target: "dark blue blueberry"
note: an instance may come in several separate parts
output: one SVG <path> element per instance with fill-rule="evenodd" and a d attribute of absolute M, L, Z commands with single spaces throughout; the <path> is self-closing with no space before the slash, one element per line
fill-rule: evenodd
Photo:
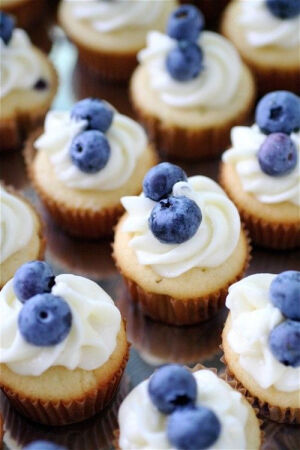
<path fill-rule="evenodd" d="M 280 362 L 286 366 L 299 367 L 300 365 L 300 322 L 292 320 L 286 320 L 273 329 L 269 336 L 269 344 L 271 351 L 276 359 Z"/>
<path fill-rule="evenodd" d="M 194 236 L 200 225 L 202 218 L 201 211 L 196 202 L 186 197 L 177 197 L 171 196 L 166 199 L 162 199 L 153 209 L 149 218 L 149 226 L 153 234 L 160 242 L 170 244 L 180 244 L 188 240 Z"/>
<path fill-rule="evenodd" d="M 83 172 L 91 174 L 96 173 L 102 169 L 107 164 L 110 154 L 110 145 L 106 137 L 102 132 L 95 130 L 89 130 L 77 135 L 73 140 L 70 149 L 71 158 L 73 163 Z"/>
<path fill-rule="evenodd" d="M 0 37 L 6 45 L 8 45 L 11 39 L 13 32 L 15 24 L 15 22 L 13 18 L 9 15 L 4 13 L 5 12 L 0 11 Z"/>
<path fill-rule="evenodd" d="M 100 131 L 104 133 L 109 129 L 112 123 L 114 112 L 112 108 L 109 104 L 103 101 L 97 99 L 91 98 L 87 98 L 76 103 L 73 107 L 71 111 L 71 117 L 80 120 L 80 119 L 88 121 L 87 130 L 96 130 Z"/>
<path fill-rule="evenodd" d="M 37 441 L 35 441 L 28 444 L 24 447 L 23 446 L 23 450 L 67 450 L 67 448 L 65 447 L 52 442 L 41 440 Z"/>
<path fill-rule="evenodd" d="M 221 424 L 218 418 L 214 412 L 206 407 L 201 406 L 199 407 L 178 409 L 168 418 L 167 431 L 168 438 L 173 447 L 180 450 L 198 450 L 210 448 L 217 440 L 221 431 Z"/>
<path fill-rule="evenodd" d="M 191 80 L 197 77 L 203 68 L 203 53 L 200 47 L 196 44 L 191 42 L 185 41 L 180 41 L 177 46 L 168 53 L 166 60 L 166 67 L 168 72 L 172 78 L 178 81 L 182 82 Z"/>
<path fill-rule="evenodd" d="M 46 262 L 40 261 L 32 261 L 22 265 L 16 272 L 13 279 L 13 285 L 14 291 L 18 299 L 23 303 L 29 299 L 37 294 L 50 292 L 52 287 L 55 283 L 55 279 L 54 274 L 50 266 Z"/>
<path fill-rule="evenodd" d="M 270 286 L 270 298 L 272 302 L 276 307 L 280 309 L 283 315 L 288 318 L 294 320 L 300 320 L 300 271 L 284 271 L 275 277 Z"/>
<path fill-rule="evenodd" d="M 281 176 L 290 173 L 295 167 L 297 163 L 297 150 L 294 143 L 289 136 L 283 133 L 273 133 L 266 137 L 257 154 L 260 167 L 263 172 L 271 176 Z"/>
<path fill-rule="evenodd" d="M 267 94 L 261 99 L 256 108 L 256 122 L 262 131 L 266 134 L 277 132 L 282 132 L 288 134 L 294 131 L 298 131 L 300 128 L 300 97 L 288 91 L 276 91 Z"/>
<path fill-rule="evenodd" d="M 171 14 L 168 21 L 167 28 L 167 34 L 172 38 L 179 40 L 193 41 L 197 41 L 200 33 L 204 27 L 204 18 L 202 14 L 195 6 L 191 5 L 182 5 Z"/>
<path fill-rule="evenodd" d="M 30 344 L 43 347 L 56 345 L 63 341 L 66 338 L 70 331 L 72 323 L 72 315 L 71 310 L 68 304 L 63 298 L 47 293 L 45 294 L 38 294 L 28 300 L 20 311 L 18 319 L 18 324 L 20 332 L 24 339 Z"/>
<path fill-rule="evenodd" d="M 157 369 L 151 377 L 148 386 L 148 392 L 152 402 L 158 409 L 161 412 L 165 414 L 171 414 L 176 408 L 181 407 L 192 406 L 196 400 L 197 394 L 197 387 L 195 379 L 191 372 L 182 366 L 175 364 L 170 364 Z"/>
<path fill-rule="evenodd" d="M 287 19 L 295 17 L 300 14 L 300 1 L 298 0 L 266 0 L 266 3 L 267 7 L 274 16 L 279 18 L 282 19 Z"/>
<path fill-rule="evenodd" d="M 143 189 L 145 196 L 155 201 L 158 201 L 163 198 L 168 196 L 172 191 L 174 185 L 178 182 L 183 181 L 187 181 L 187 176 L 185 172 L 178 166 L 167 162 L 163 162 L 155 166 L 149 170 L 144 179 L 143 184 Z"/>

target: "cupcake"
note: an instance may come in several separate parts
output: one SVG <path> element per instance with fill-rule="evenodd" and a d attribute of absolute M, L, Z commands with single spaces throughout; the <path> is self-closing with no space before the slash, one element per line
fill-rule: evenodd
<path fill-rule="evenodd" d="M 0 244 L 0 288 L 2 288 L 7 281 L 11 279 L 18 268 L 26 262 L 35 259 L 43 259 L 45 243 L 42 234 L 42 224 L 38 215 L 29 201 L 11 188 L 6 188 L 0 184 L 0 194 L 1 216 L 0 221 L 1 225 Z"/>
<path fill-rule="evenodd" d="M 161 153 L 171 158 L 184 160 L 216 157 L 229 143 L 230 130 L 233 125 L 246 121 L 251 111 L 255 96 L 255 88 L 253 78 L 249 70 L 242 62 L 236 50 L 231 43 L 217 33 L 202 30 L 204 26 L 204 20 L 197 8 L 191 5 L 183 5 L 170 16 L 167 28 L 167 34 L 153 31 L 148 34 L 146 48 L 138 54 L 139 65 L 132 77 L 130 91 L 132 104 L 134 109 Z"/>
<path fill-rule="evenodd" d="M 234 127 L 231 134 L 232 148 L 223 154 L 220 176 L 220 181 L 224 188 L 239 210 L 242 219 L 249 230 L 254 243 L 267 248 L 282 249 L 297 248 L 300 244 L 300 198 L 299 194 L 300 172 L 300 98 L 287 91 L 276 91 L 266 95 L 259 103 L 256 110 L 256 123 L 251 127 Z"/>
<path fill-rule="evenodd" d="M 62 274 L 55 277 L 47 263 L 34 261 L 22 266 L 0 292 L 0 385 L 7 397 L 20 412 L 32 420 L 49 425 L 62 425 L 82 421 L 102 410 L 112 399 L 117 389 L 128 359 L 128 346 L 124 325 L 119 311 L 115 306 L 112 300 L 100 286 L 85 278 L 68 274 Z"/>
<path fill-rule="evenodd" d="M 227 297 L 226 304 L 230 311 L 222 336 L 225 362 L 227 366 L 227 375 L 235 381 L 238 389 L 244 391 L 255 400 L 255 405 L 259 408 L 262 415 L 274 421 L 295 424 L 300 422 L 300 272 L 292 271 L 287 271 L 278 275 L 270 274 L 258 274 L 252 275 L 231 286 Z"/>
<path fill-rule="evenodd" d="M 144 175 L 157 161 L 152 147 L 148 144 L 145 132 L 139 124 L 114 110 L 105 102 L 94 99 L 84 99 L 74 105 L 71 111 L 50 111 L 46 117 L 44 131 L 39 131 L 32 135 L 25 150 L 25 157 L 30 178 L 48 210 L 59 225 L 72 235 L 94 238 L 112 234 L 113 227 L 123 210 L 119 199 L 124 195 L 135 195 L 140 193 Z"/>
<path fill-rule="evenodd" d="M 38 22 L 39 22 L 43 15 L 45 8 L 45 0 L 0 0 L 0 9 L 7 14 L 11 14 L 15 17 L 18 27 L 24 28 L 26 29 L 30 28 Z"/>
<path fill-rule="evenodd" d="M 133 299 L 141 304 L 143 311 L 152 318 L 166 323 L 180 325 L 198 323 L 214 315 L 224 304 L 228 286 L 236 280 L 242 277 L 249 260 L 249 246 L 247 236 L 242 227 L 237 209 L 224 192 L 213 180 L 203 176 L 196 176 L 188 178 L 181 168 L 169 163 L 161 163 L 150 170 L 144 180 L 144 191 L 140 196 L 122 197 L 122 203 L 126 212 L 117 225 L 113 250 L 116 264 L 128 287 Z"/>
<path fill-rule="evenodd" d="M 0 106 L 1 110 L 0 127 L 0 150 L 10 150 L 19 148 L 28 132 L 41 123 L 54 98 L 58 84 L 56 72 L 52 64 L 45 54 L 32 45 L 25 31 L 18 28 L 14 28 L 14 22 L 12 18 L 0 11 L 0 50 L 1 54 L 0 67 Z"/>
<path fill-rule="evenodd" d="M 125 1 L 109 2 L 102 0 L 98 1 L 72 0 L 62 0 L 59 11 L 59 19 L 62 26 L 67 35 L 77 48 L 79 53 L 79 57 L 82 63 L 105 79 L 117 81 L 128 79 L 136 65 L 136 53 L 143 48 L 145 44 L 147 32 L 152 29 L 163 30 L 169 14 L 177 5 L 177 0 L 160 1 L 140 0 L 132 2 Z"/>
<path fill-rule="evenodd" d="M 259 423 L 254 411 L 247 399 L 240 393 L 231 388 L 228 384 L 211 371 L 201 367 L 196 367 L 192 373 L 181 365 L 165 365 L 159 369 L 148 379 L 139 384 L 125 399 L 121 405 L 119 412 L 119 432 L 118 445 L 120 450 L 133 448 L 148 449 L 152 448 L 177 449 L 233 449 L 258 450 L 261 445 L 261 435 Z"/>
<path fill-rule="evenodd" d="M 237 0 L 231 2 L 225 11 L 221 27 L 223 34 L 234 43 L 246 63 L 252 70 L 256 78 L 259 92 L 263 94 L 276 89 L 288 89 L 299 93 L 300 65 L 300 4 L 298 0 L 257 0 L 253 1 Z"/>

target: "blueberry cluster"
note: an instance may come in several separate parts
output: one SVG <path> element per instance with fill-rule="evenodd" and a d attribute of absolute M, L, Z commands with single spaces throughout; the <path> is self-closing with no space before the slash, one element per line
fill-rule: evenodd
<path fill-rule="evenodd" d="M 177 40 L 177 46 L 168 53 L 166 60 L 166 67 L 171 77 L 178 81 L 188 81 L 197 77 L 203 68 L 203 53 L 197 42 L 199 36 L 204 27 L 204 20 L 203 16 L 195 6 L 191 5 L 183 5 L 171 14 L 167 26 L 167 34 L 172 38 Z"/>
<path fill-rule="evenodd" d="M 300 98 L 296 95 L 287 91 L 275 91 L 264 96 L 258 104 L 256 110 L 256 122 L 263 133 L 267 135 L 257 154 L 259 164 L 262 171 L 268 175 L 273 176 L 278 176 L 287 175 L 295 168 L 298 158 L 296 145 L 291 138 L 290 133 L 300 130 Z"/>
<path fill-rule="evenodd" d="M 299 15 L 300 13 L 300 1 L 298 0 L 266 0 L 266 5 L 270 12 L 276 17 L 282 19 L 290 19 L 295 17 Z"/>
<path fill-rule="evenodd" d="M 197 392 L 197 385 L 194 377 L 191 372 L 179 365 L 175 364 L 171 364 L 162 367 L 155 372 L 150 379 L 148 387 L 148 392 L 151 400 L 154 405 L 161 413 L 169 415 L 167 426 L 167 435 L 170 442 L 176 449 L 183 450 L 205 449 L 210 448 L 219 437 L 221 430 L 221 424 L 215 413 L 210 409 L 203 406 L 196 406 Z"/>
<path fill-rule="evenodd" d="M 90 174 L 96 173 L 102 169 L 107 163 L 109 159 L 111 149 L 107 138 L 105 134 L 112 124 L 114 112 L 112 108 L 105 102 L 97 99 L 87 98 L 76 103 L 71 111 L 71 117 L 76 120 L 86 120 L 87 124 L 86 129 L 74 138 L 71 144 L 70 151 L 70 155 L 73 163 L 83 172 Z"/>
<path fill-rule="evenodd" d="M 202 213 L 196 202 L 185 196 L 176 197 L 171 195 L 174 184 L 181 181 L 187 181 L 187 175 L 181 168 L 173 164 L 166 163 L 161 163 L 154 167 L 146 174 L 143 184 L 143 188 L 145 196 L 157 202 L 152 211 L 149 218 L 149 226 L 153 234 L 160 242 L 170 244 L 179 244 L 185 242 L 195 235 L 202 221 Z"/>
<path fill-rule="evenodd" d="M 276 359 L 286 366 L 300 367 L 300 271 L 285 271 L 280 274 L 272 281 L 269 293 L 272 303 L 278 308 L 285 317 L 285 320 L 271 331 L 269 338 L 269 344 L 272 352 Z"/>
<path fill-rule="evenodd" d="M 20 333 L 27 342 L 33 345 L 42 347 L 56 345 L 63 341 L 69 333 L 72 323 L 72 314 L 69 305 L 63 298 L 51 294 L 51 290 L 55 282 L 55 277 L 50 267 L 46 262 L 38 261 L 33 261 L 23 264 L 16 272 L 13 281 L 13 285 L 14 291 L 18 299 L 23 305 L 18 317 L 18 325 Z"/>
<path fill-rule="evenodd" d="M 0 37 L 3 41 L 5 45 L 8 45 L 11 39 L 13 32 L 15 24 L 15 22 L 12 16 L 5 14 L 4 12 L 0 11 Z"/>

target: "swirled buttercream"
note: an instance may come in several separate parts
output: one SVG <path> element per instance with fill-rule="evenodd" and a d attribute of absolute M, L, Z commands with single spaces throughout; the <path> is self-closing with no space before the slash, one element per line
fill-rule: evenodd
<path fill-rule="evenodd" d="M 7 96 L 11 91 L 19 89 L 24 90 L 33 88 L 35 84 L 41 75 L 40 62 L 28 37 L 25 31 L 20 29 L 15 29 L 10 41 L 7 46 L 0 37 L 0 52 L 1 56 L 0 61 L 0 77 L 1 81 L 0 98 Z"/>
<path fill-rule="evenodd" d="M 284 320 L 280 310 L 273 305 L 269 298 L 269 290 L 271 282 L 277 276 L 272 274 L 256 274 L 247 277 L 231 286 L 226 301 L 226 306 L 230 309 L 231 315 L 231 326 L 227 337 L 229 344 L 233 351 L 239 354 L 239 362 L 242 368 L 249 373 L 262 388 L 266 389 L 273 386 L 279 391 L 288 392 L 294 391 L 300 389 L 300 368 L 295 368 L 284 365 L 277 360 L 270 351 L 268 343 L 269 335 L 273 328 Z"/>
<path fill-rule="evenodd" d="M 266 5 L 266 0 L 240 0 L 241 5 L 240 6 L 239 22 L 243 29 L 247 40 L 250 45 L 254 47 L 261 47 L 272 46 L 286 48 L 293 48 L 300 44 L 300 15 L 287 19 L 280 19 L 273 15 Z"/>
<path fill-rule="evenodd" d="M 55 284 L 52 289 L 52 294 L 62 297 L 70 306 L 72 313 L 72 326 L 67 338 L 58 345 L 47 347 L 42 347 L 31 345 L 24 340 L 18 328 L 18 314 L 23 305 L 16 296 L 13 289 L 13 279 L 5 285 L 0 293 L 0 362 L 6 364 L 13 372 L 23 375 L 37 376 L 54 366 L 63 366 L 71 370 L 78 368 L 90 371 L 102 366 L 109 358 L 116 346 L 117 336 L 120 329 L 121 318 L 119 310 L 115 306 L 112 300 L 104 290 L 94 282 L 82 277 L 68 274 L 62 274 L 55 277 Z"/>
<path fill-rule="evenodd" d="M 119 30 L 130 28 L 150 28 L 152 25 L 155 29 L 156 22 L 158 21 L 168 5 L 169 0 L 162 0 L 158 1 L 148 0 L 137 0 L 128 2 L 127 0 L 109 1 L 101 1 L 89 0 L 90 1 L 66 0 L 70 3 L 74 3 L 73 14 L 79 20 L 91 23 L 94 29 L 101 33 L 108 33 Z"/>
<path fill-rule="evenodd" d="M 242 395 L 233 389 L 209 370 L 200 370 L 193 374 L 196 380 L 198 393 L 196 403 L 197 406 L 205 406 L 213 410 L 221 422 L 221 432 L 219 438 L 210 449 L 223 450 L 243 449 L 247 448 L 246 436 L 246 432 L 245 428 L 248 420 L 248 408 L 242 401 Z M 168 440 L 166 428 L 167 428 L 168 415 L 161 414 L 151 401 L 148 392 L 148 386 L 149 380 L 145 380 L 136 387 L 125 399 L 121 405 L 118 416 L 120 432 L 119 445 L 121 450 L 136 449 L 152 450 L 153 449 L 172 449 L 172 446 Z"/>
<path fill-rule="evenodd" d="M 0 188 L 1 215 L 0 220 L 1 225 L 0 234 L 0 247 L 1 251 L 0 256 L 0 263 L 2 263 L 9 258 L 9 257 L 23 248 L 28 244 L 32 236 L 34 228 L 34 225 L 32 213 L 24 201 L 6 191 L 1 185 Z"/>
<path fill-rule="evenodd" d="M 234 127 L 231 132 L 232 148 L 224 153 L 222 158 L 224 162 L 233 165 L 241 182 L 244 191 L 250 193 L 263 203 L 267 203 L 271 204 L 283 202 L 289 202 L 300 206 L 300 132 L 294 133 L 291 136 L 297 150 L 298 158 L 297 164 L 291 173 L 281 176 L 270 176 L 264 173 L 261 169 L 258 161 L 257 154 L 260 147 L 266 138 L 266 135 L 262 133 L 256 124 L 251 127 Z"/>
<path fill-rule="evenodd" d="M 72 119 L 69 112 L 50 111 L 46 116 L 44 133 L 38 139 L 34 144 L 38 151 L 43 151 L 47 153 L 56 175 L 59 180 L 65 185 L 70 188 L 85 190 L 96 190 L 103 191 L 114 190 L 125 184 L 132 174 L 136 166 L 137 160 L 142 154 L 146 150 L 147 142 L 146 134 L 140 125 L 131 119 L 125 116 L 115 112 L 113 122 L 106 135 L 110 145 L 111 150 L 109 159 L 105 167 L 95 174 L 88 174 L 83 172 L 73 164 L 70 155 L 70 146 L 73 139 L 85 129 L 87 122 L 83 120 L 79 121 Z"/>
<path fill-rule="evenodd" d="M 146 48 L 138 53 L 138 59 L 141 64 L 146 66 L 149 74 L 149 80 L 151 88 L 158 93 L 162 101 L 168 105 L 178 108 L 187 108 L 206 107 L 215 108 L 222 107 L 230 102 L 237 91 L 241 75 L 242 64 L 239 56 L 233 45 L 223 37 L 213 32 L 206 31 L 201 33 L 198 42 L 204 53 L 204 68 L 196 78 L 190 81 L 180 82 L 173 79 L 169 74 L 166 68 L 166 58 L 169 51 L 173 49 L 177 45 L 177 41 L 162 33 L 153 31 L 148 34 Z"/>
<path fill-rule="evenodd" d="M 148 220 L 152 210 L 156 203 L 145 197 L 143 193 L 139 196 L 123 197 L 121 201 L 128 214 L 121 230 L 131 233 L 132 237 L 129 244 L 134 250 L 141 265 L 150 265 L 157 274 L 167 278 L 174 278 L 195 267 L 204 268 L 217 267 L 226 261 L 231 255 L 235 249 L 240 235 L 240 218 L 236 208 L 223 191 L 213 180 L 203 176 L 189 177 L 188 182 L 177 182 L 173 188 L 173 196 L 186 196 L 194 200 L 200 208 L 202 213 L 202 221 L 196 234 L 189 240 L 181 244 L 163 244 L 154 236 L 149 227 Z"/>

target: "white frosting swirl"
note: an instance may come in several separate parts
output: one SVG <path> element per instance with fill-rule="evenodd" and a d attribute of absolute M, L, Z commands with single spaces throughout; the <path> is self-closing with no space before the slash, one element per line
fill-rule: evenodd
<path fill-rule="evenodd" d="M 139 196 L 123 197 L 121 201 L 128 214 L 123 226 L 123 231 L 134 234 L 129 244 L 135 251 L 140 265 L 150 265 L 154 272 L 163 277 L 170 278 L 177 277 L 195 267 L 202 268 L 217 267 L 227 260 L 235 249 L 239 239 L 241 226 L 238 212 L 236 208 L 223 191 L 213 180 L 203 176 L 189 177 L 188 182 L 177 182 L 173 188 L 173 196 L 186 196 L 195 201 L 202 211 L 202 221 L 195 235 L 187 241 L 181 244 L 163 244 L 154 236 L 149 227 L 148 220 L 152 210 L 156 203 L 150 199 L 145 197 L 143 193 Z"/>
<path fill-rule="evenodd" d="M 239 354 L 239 362 L 242 368 L 251 375 L 260 386 L 265 389 L 274 386 L 278 391 L 289 392 L 300 389 L 300 368 L 294 368 L 290 366 L 285 366 L 276 359 L 271 352 L 268 343 L 269 336 L 274 327 L 281 323 L 284 319 L 279 309 L 272 304 L 269 298 L 269 290 L 271 282 L 277 276 L 272 274 L 256 274 L 247 277 L 229 287 L 229 294 L 226 300 L 226 306 L 230 309 L 232 322 L 228 335 L 228 341 L 233 351 Z"/>
<path fill-rule="evenodd" d="M 40 67 L 40 62 L 28 37 L 24 30 L 19 29 L 15 29 L 8 45 L 6 45 L 0 37 L 0 77 L 1 83 L 0 94 L 0 98 L 4 97 L 14 90 L 21 89 L 25 90 L 33 88 L 35 84 L 40 77 L 41 72 Z"/>
<path fill-rule="evenodd" d="M 216 442 L 208 448 L 218 450 L 238 450 L 247 448 L 246 435 L 245 429 L 248 418 L 248 408 L 242 401 L 242 395 L 231 387 L 209 370 L 200 370 L 193 374 L 196 381 L 198 390 L 197 395 L 196 405 L 207 407 L 214 411 L 221 423 L 221 432 Z M 119 445 L 121 450 L 138 449 L 150 450 L 157 449 L 173 449 L 168 439 L 166 431 L 168 416 L 160 413 L 151 401 L 148 392 L 148 386 L 149 380 L 145 380 L 136 387 L 125 399 L 120 407 L 118 416 L 120 432 Z"/>
<path fill-rule="evenodd" d="M 259 128 L 256 124 L 251 127 L 234 127 L 231 132 L 232 148 L 224 153 L 222 158 L 224 162 L 233 165 L 240 179 L 244 191 L 252 194 L 262 203 L 271 204 L 283 202 L 289 202 L 300 206 L 300 132 L 290 134 L 291 138 L 296 146 L 298 159 L 296 167 L 289 174 L 281 176 L 271 176 L 264 173 L 260 167 L 257 156 L 259 149 L 267 137 Z"/>
<path fill-rule="evenodd" d="M 33 234 L 34 227 L 33 216 L 27 204 L 16 196 L 9 193 L 0 185 L 0 192 L 1 214 L 0 221 L 1 225 L 0 232 L 0 263 L 2 263 L 9 258 L 9 257 L 23 248 L 28 244 Z"/>
<path fill-rule="evenodd" d="M 148 28 L 155 25 L 163 13 L 169 0 L 162 0 L 158 1 L 148 0 L 140 0 L 130 1 L 126 0 L 110 1 L 106 1 L 102 0 L 98 1 L 92 0 L 85 1 L 71 0 L 66 0 L 74 4 L 73 11 L 73 15 L 78 19 L 91 23 L 94 29 L 101 33 L 108 33 L 129 28 Z"/>
<path fill-rule="evenodd" d="M 178 108 L 188 108 L 203 107 L 220 108 L 229 103 L 237 91 L 241 74 L 242 64 L 238 53 L 232 44 L 222 36 L 213 32 L 206 31 L 201 33 L 198 42 L 204 53 L 204 68 L 196 78 L 190 81 L 182 82 L 174 80 L 169 74 L 166 68 L 166 58 L 169 51 L 176 47 L 177 41 L 159 32 L 149 32 L 147 39 L 147 48 L 138 53 L 138 59 L 141 64 L 145 64 L 148 70 L 151 88 L 158 93 L 162 101 L 170 106 Z"/>
<path fill-rule="evenodd" d="M 249 44 L 254 47 L 260 47 L 273 46 L 285 48 L 292 48 L 300 45 L 300 15 L 287 19 L 281 19 L 273 15 L 266 5 L 266 0 L 241 0 L 241 12 L 239 18 L 239 22 L 245 31 L 245 35 Z"/>
<path fill-rule="evenodd" d="M 59 180 L 68 187 L 83 190 L 90 190 L 90 189 L 102 191 L 114 190 L 125 184 L 132 174 L 136 166 L 137 160 L 147 148 L 147 137 L 142 127 L 136 122 L 125 116 L 115 112 L 112 124 L 106 134 L 111 150 L 109 159 L 105 167 L 96 173 L 90 174 L 83 172 L 74 165 L 70 156 L 70 148 L 72 140 L 85 129 L 86 121 L 84 120 L 79 121 L 72 119 L 69 112 L 51 111 L 46 116 L 44 133 L 34 144 L 39 151 L 44 151 L 48 154 L 56 175 Z"/>
<path fill-rule="evenodd" d="M 46 347 L 35 346 L 26 342 L 18 330 L 18 315 L 23 305 L 17 298 L 13 289 L 13 279 L 6 284 L 0 293 L 0 362 L 6 364 L 12 371 L 21 375 L 27 375 L 38 376 L 53 366 L 63 366 L 71 370 L 81 368 L 88 371 L 96 369 L 104 364 L 113 352 L 116 346 L 117 335 L 120 329 L 121 319 L 120 313 L 107 293 L 94 282 L 82 277 L 63 273 L 55 278 L 55 284 L 52 289 L 52 294 L 62 297 L 70 306 L 72 313 L 72 324 L 71 329 L 66 339 L 57 345 Z"/>

